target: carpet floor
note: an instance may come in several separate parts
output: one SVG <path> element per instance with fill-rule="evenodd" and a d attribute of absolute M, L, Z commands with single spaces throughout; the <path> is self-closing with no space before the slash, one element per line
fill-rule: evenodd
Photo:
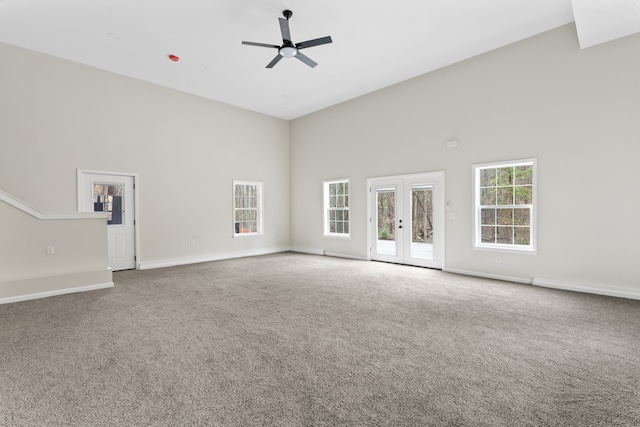
<path fill-rule="evenodd" d="M 576 293 L 463 276 L 420 268 L 290 253 L 279 254 L 151 270 L 114 272 L 115 288 L 0 305 L 0 426 L 551 426 L 640 426 L 640 301 Z"/>

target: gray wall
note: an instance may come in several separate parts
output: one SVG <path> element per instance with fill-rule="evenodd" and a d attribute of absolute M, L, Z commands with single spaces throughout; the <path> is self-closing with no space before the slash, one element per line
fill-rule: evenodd
<path fill-rule="evenodd" d="M 152 265 L 288 249 L 290 242 L 289 213 L 289 122 L 281 120 L 12 46 L 0 43 L 0 55 L 3 59 L 0 69 L 0 189 L 44 212 L 73 212 L 77 210 L 76 169 L 85 169 L 136 173 L 140 175 L 140 207 L 141 263 Z M 265 236 L 232 238 L 232 179 L 264 181 L 265 197 Z"/>
<path fill-rule="evenodd" d="M 76 168 L 140 173 L 141 261 L 150 265 L 263 252 L 289 248 L 366 257 L 366 178 L 443 170 L 446 174 L 446 197 L 458 218 L 446 221 L 446 268 L 470 273 L 578 284 L 586 289 L 617 288 L 640 292 L 636 263 L 640 234 L 637 166 L 640 107 L 640 34 L 580 51 L 572 24 L 290 122 L 269 117 L 0 43 L 3 65 L 0 69 L 0 189 L 43 211 L 74 211 L 76 207 Z M 471 164 L 536 157 L 538 161 L 538 255 L 501 254 L 502 264 L 495 264 L 496 253 L 472 250 Z M 233 179 L 265 181 L 265 237 L 232 239 L 231 184 Z M 352 235 L 349 240 L 322 238 L 322 180 L 347 177 L 352 183 Z M 445 142 L 457 138 L 460 147 L 447 150 Z"/>
<path fill-rule="evenodd" d="M 0 200 L 0 298 L 9 296 L 10 291 L 4 287 L 6 282 L 41 276 L 56 276 L 71 273 L 107 270 L 107 239 L 105 219 L 42 219 L 36 218 Z M 55 243 L 54 254 L 47 255 L 46 247 Z M 10 296 L 14 296 L 20 293 L 20 289 L 13 289 Z"/>
<path fill-rule="evenodd" d="M 446 221 L 446 267 L 453 270 L 531 281 L 536 278 L 594 289 L 603 287 L 625 289 L 640 294 L 640 281 L 637 267 L 640 236 L 637 160 L 640 134 L 640 34 L 580 51 L 574 25 L 569 25 L 292 121 L 291 130 L 292 247 L 311 252 L 325 251 L 366 258 L 366 178 L 445 170 L 446 198 L 458 219 Z M 526 158 L 538 158 L 538 255 L 529 255 L 476 251 L 472 249 L 472 164 Z M 348 240 L 322 237 L 322 179 L 351 178 L 352 237 Z M 457 149 L 446 149 L 446 141 L 453 139 L 460 141 Z M 496 264 L 496 256 L 501 256 L 502 264 Z"/>

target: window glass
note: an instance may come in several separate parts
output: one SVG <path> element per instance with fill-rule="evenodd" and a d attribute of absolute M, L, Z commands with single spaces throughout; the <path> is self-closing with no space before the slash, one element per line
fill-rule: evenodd
<path fill-rule="evenodd" d="M 123 184 L 108 184 L 94 184 L 94 212 L 108 212 L 108 225 L 123 225 Z"/>
<path fill-rule="evenodd" d="M 535 222 L 534 224 L 535 160 L 520 161 L 478 165 L 474 165 L 474 182 L 476 219 L 475 224 L 475 247 L 527 250 L 534 250 Z"/>
<path fill-rule="evenodd" d="M 324 182 L 324 218 L 325 216 L 324 235 L 348 236 L 350 228 L 349 219 L 349 180 L 340 180 Z"/>
<path fill-rule="evenodd" d="M 262 219 L 262 199 L 262 183 L 258 182 L 254 182 L 234 181 L 234 235 L 262 234 L 262 227 L 261 223 Z"/>

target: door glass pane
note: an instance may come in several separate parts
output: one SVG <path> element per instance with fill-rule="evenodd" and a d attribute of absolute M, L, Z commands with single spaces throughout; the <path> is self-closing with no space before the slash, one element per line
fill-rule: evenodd
<path fill-rule="evenodd" d="M 395 256 L 397 252 L 395 237 L 395 189 L 376 190 L 377 206 L 377 246 L 376 250 L 378 254 Z"/>
<path fill-rule="evenodd" d="M 424 186 L 416 186 L 411 188 L 411 257 L 425 259 L 433 259 L 433 204 L 432 200 L 433 196 L 433 188 Z"/>
<path fill-rule="evenodd" d="M 124 209 L 123 204 L 123 184 L 94 184 L 94 194 L 93 198 L 94 212 L 108 212 L 108 225 L 123 225 L 123 213 Z"/>

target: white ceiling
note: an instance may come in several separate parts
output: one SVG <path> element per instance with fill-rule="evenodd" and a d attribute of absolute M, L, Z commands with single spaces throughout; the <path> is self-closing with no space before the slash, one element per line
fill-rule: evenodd
<path fill-rule="evenodd" d="M 635 0 L 436 0 L 322 0 L 0 0 L 0 41 L 284 119 L 292 119 L 520 40 L 574 21 L 574 9 L 580 10 L 584 25 L 578 25 L 581 39 L 601 30 L 603 9 L 615 4 L 619 11 Z M 313 69 L 294 58 L 285 58 L 272 69 L 264 68 L 277 54 L 276 49 L 241 45 L 242 40 L 282 45 L 278 20 L 286 8 L 294 12 L 289 24 L 294 43 L 330 35 L 334 43 L 305 49 L 304 53 L 320 64 Z M 609 34 L 599 38 L 596 43 L 615 37 Z M 168 59 L 169 54 L 179 56 L 178 63 Z"/>
<path fill-rule="evenodd" d="M 572 0 L 574 14 L 580 46 L 583 49 L 615 39 L 633 34 L 640 31 L 640 0 Z"/>

